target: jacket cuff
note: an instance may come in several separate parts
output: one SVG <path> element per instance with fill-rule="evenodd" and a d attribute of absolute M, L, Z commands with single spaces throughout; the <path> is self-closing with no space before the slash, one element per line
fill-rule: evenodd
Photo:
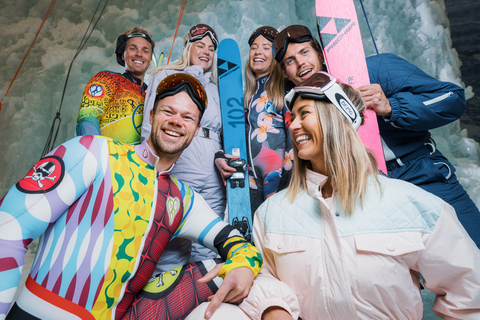
<path fill-rule="evenodd" d="M 400 103 L 397 99 L 393 98 L 388 98 L 389 101 L 391 106 L 391 114 L 389 118 L 385 118 L 384 116 L 384 120 L 387 122 L 395 122 L 399 119 L 400 109 Z"/>
<path fill-rule="evenodd" d="M 293 312 L 290 307 L 288 303 L 281 299 L 277 298 L 268 299 L 264 300 L 258 302 L 255 309 L 248 308 L 247 306 L 244 310 L 241 303 L 239 306 L 249 317 L 255 320 L 261 320 L 264 312 L 269 308 L 274 307 L 279 307 L 283 309 L 289 313 L 292 317 L 294 319 L 298 318 L 298 312 Z"/>
<path fill-rule="evenodd" d="M 231 248 L 228 255 L 228 259 L 218 273 L 223 279 L 230 270 L 241 267 L 246 267 L 250 269 L 253 273 L 255 278 L 261 269 L 263 264 L 263 260 L 261 255 L 258 251 L 257 248 L 252 245 L 239 237 L 235 237 L 228 240 L 231 241 L 242 239 L 244 242 L 239 243 Z"/>

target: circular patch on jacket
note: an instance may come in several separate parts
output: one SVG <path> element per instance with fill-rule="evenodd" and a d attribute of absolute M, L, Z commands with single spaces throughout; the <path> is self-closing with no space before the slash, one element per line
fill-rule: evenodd
<path fill-rule="evenodd" d="M 88 95 L 92 98 L 103 98 L 104 94 L 104 90 L 102 85 L 98 84 L 93 84 L 89 87 L 88 91 Z"/>
<path fill-rule="evenodd" d="M 65 171 L 63 160 L 57 156 L 49 156 L 39 160 L 36 164 L 28 173 L 25 177 L 16 184 L 17 189 L 22 192 L 34 194 L 35 193 L 46 193 L 56 188 L 60 184 L 63 179 Z"/>

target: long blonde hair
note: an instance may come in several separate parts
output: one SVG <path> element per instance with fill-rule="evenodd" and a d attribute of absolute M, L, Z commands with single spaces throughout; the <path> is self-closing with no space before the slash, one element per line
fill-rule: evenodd
<path fill-rule="evenodd" d="M 268 72 L 269 74 L 265 87 L 269 100 L 272 102 L 276 110 L 279 112 L 281 111 L 284 105 L 284 84 L 285 78 L 281 68 L 277 61 L 273 58 Z M 250 101 L 254 95 L 256 90 L 256 76 L 250 66 L 250 61 L 247 61 L 245 68 L 246 87 L 244 91 L 244 107 L 247 111 L 249 106 Z"/>
<path fill-rule="evenodd" d="M 358 198 L 362 206 L 367 189 L 369 176 L 373 176 L 378 185 L 377 173 L 378 169 L 377 163 L 372 153 L 366 149 L 353 126 L 348 121 L 336 108 L 331 102 L 323 101 L 315 101 L 315 110 L 323 140 L 323 155 L 325 163 L 326 173 L 331 182 L 335 195 L 340 202 L 343 209 L 347 214 L 352 214 Z M 298 150 L 294 143 L 294 158 L 292 176 L 287 193 L 289 200 L 293 202 L 302 189 L 306 189 L 306 169 L 311 167 L 310 161 L 298 158 Z M 363 118 L 364 105 L 357 90 L 350 86 L 339 83 L 342 88 L 359 112 Z"/>
<path fill-rule="evenodd" d="M 182 55 L 179 60 L 173 62 L 169 64 L 155 68 L 151 72 L 151 76 L 154 76 L 158 72 L 162 70 L 176 70 L 181 71 L 185 69 L 186 67 L 190 66 L 190 50 L 193 43 L 189 41 L 191 37 L 189 32 L 187 32 L 184 37 L 184 49 Z M 210 68 L 205 72 L 211 72 L 211 82 L 217 84 L 217 60 L 216 49 L 213 56 L 213 62 Z"/>

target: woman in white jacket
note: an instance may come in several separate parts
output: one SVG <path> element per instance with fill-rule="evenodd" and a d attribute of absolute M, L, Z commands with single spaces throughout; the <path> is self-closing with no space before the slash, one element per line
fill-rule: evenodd
<path fill-rule="evenodd" d="M 200 81 L 207 94 L 207 106 L 201 121 L 201 129 L 190 145 L 185 149 L 173 168 L 169 173 L 176 178 L 189 185 L 204 198 L 208 205 L 223 219 L 226 204 L 225 189 L 221 179 L 214 166 L 214 158 L 215 152 L 222 148 L 221 141 L 222 124 L 218 88 L 216 84 L 216 50 L 218 46 L 218 39 L 214 30 L 206 24 L 196 24 L 185 34 L 183 53 L 179 60 L 165 66 L 152 70 L 152 74 L 146 94 L 144 106 L 144 117 L 141 135 L 142 139 L 148 139 L 151 129 L 149 117 L 154 104 L 158 84 L 167 76 L 174 73 L 182 72 L 192 75 Z M 166 247 L 159 260 L 151 283 L 144 288 L 127 315 L 126 319 L 181 319 L 200 302 L 205 301 L 208 296 L 218 288 L 219 282 L 200 285 L 196 284 L 197 278 L 215 266 L 218 260 L 211 260 L 217 257 L 216 253 L 204 247 L 185 239 L 177 239 L 170 242 Z M 169 301 L 175 301 L 175 306 L 170 305 Z"/>
<path fill-rule="evenodd" d="M 353 87 L 338 84 L 326 73 L 318 72 L 292 90 L 285 98 L 287 106 L 292 112 L 291 134 L 294 145 L 294 166 L 289 188 L 269 198 L 257 209 L 253 231 L 254 242 L 264 258 L 264 265 L 247 298 L 239 305 L 241 309 L 228 305 L 216 311 L 213 318 L 222 319 L 221 309 L 228 309 L 229 319 L 234 319 L 234 313 L 240 319 L 341 319 L 422 319 L 423 308 L 420 289 L 420 274 L 424 278 L 423 285 L 437 296 L 432 310 L 440 317 L 448 319 L 480 319 L 480 252 L 458 220 L 453 208 L 439 198 L 409 183 L 379 175 L 374 157 L 365 148 L 355 131 L 363 120 L 357 109 L 364 109 L 359 94 Z"/>

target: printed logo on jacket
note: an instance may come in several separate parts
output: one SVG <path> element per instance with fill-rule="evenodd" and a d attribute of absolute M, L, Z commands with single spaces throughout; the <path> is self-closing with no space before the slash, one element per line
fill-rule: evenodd
<path fill-rule="evenodd" d="M 59 185 L 63 179 L 65 171 L 63 160 L 59 157 L 55 156 L 49 156 L 40 160 L 28 173 L 25 177 L 16 184 L 17 189 L 23 192 L 32 194 L 37 193 L 43 193 L 51 191 Z"/>

